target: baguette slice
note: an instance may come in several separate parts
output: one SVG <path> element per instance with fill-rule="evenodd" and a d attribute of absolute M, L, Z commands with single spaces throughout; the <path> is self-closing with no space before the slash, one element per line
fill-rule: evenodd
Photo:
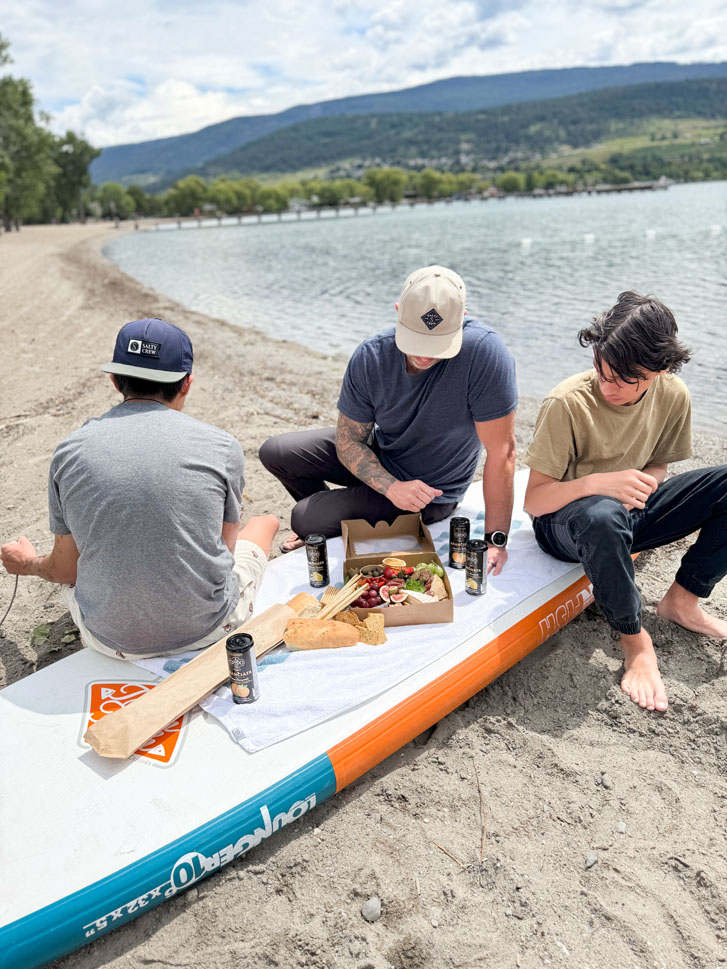
<path fill-rule="evenodd" d="M 318 599 L 312 595 L 304 592 L 298 594 L 288 601 L 287 605 L 295 611 L 299 617 L 304 618 L 314 617 L 321 610 L 322 606 Z"/>
<path fill-rule="evenodd" d="M 319 620 L 312 618 L 298 618 L 289 620 L 285 630 L 284 640 L 289 649 L 294 650 L 347 647 L 355 645 L 358 641 L 358 630 L 353 626 L 333 620 Z"/>

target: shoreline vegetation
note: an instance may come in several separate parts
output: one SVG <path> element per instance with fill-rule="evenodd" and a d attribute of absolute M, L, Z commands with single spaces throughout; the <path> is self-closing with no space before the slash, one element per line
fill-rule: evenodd
<path fill-rule="evenodd" d="M 571 188 L 561 186 L 551 189 L 535 189 L 531 191 L 504 192 L 493 188 L 480 194 L 456 194 L 452 196 L 434 197 L 411 196 L 395 201 L 362 201 L 358 199 L 345 200 L 338 204 L 305 204 L 300 201 L 293 207 L 283 209 L 240 213 L 233 215 L 217 210 L 214 206 L 206 205 L 193 214 L 182 217 L 174 216 L 146 217 L 143 225 L 139 224 L 139 219 L 135 218 L 135 228 L 151 229 L 168 228 L 175 224 L 179 228 L 196 223 L 198 227 L 211 227 L 227 225 L 239 225 L 267 221 L 274 215 L 278 221 L 297 221 L 306 216 L 320 217 L 325 214 L 339 216 L 343 213 L 357 215 L 361 212 L 375 214 L 378 208 L 392 209 L 407 208 L 441 203 L 450 204 L 456 201 L 470 202 L 529 198 L 542 199 L 641 191 L 667 190 L 674 183 L 663 179 L 656 182 L 636 182 L 619 185 L 597 185 L 587 189 Z"/>
<path fill-rule="evenodd" d="M 271 184 L 248 177 L 235 179 L 222 175 L 209 182 L 197 175 L 189 175 L 175 183 L 167 192 L 158 195 L 145 193 L 137 184 L 125 188 L 121 183 L 104 183 L 88 207 L 97 217 L 120 221 L 154 217 L 172 219 L 209 217 L 222 218 L 343 209 L 359 210 L 384 205 L 414 205 L 437 201 L 504 199 L 508 197 L 541 198 L 665 189 L 676 182 L 664 176 L 652 179 L 635 180 L 625 172 L 611 181 L 582 180 L 556 169 L 524 172 L 509 170 L 488 179 L 471 172 L 454 173 L 427 168 L 420 172 L 386 166 L 367 169 L 361 178 L 298 178 L 291 176 Z"/>
<path fill-rule="evenodd" d="M 437 969 L 442 966 L 536 966 L 564 961 L 594 969 L 642 969 L 646 955 L 656 965 L 718 965 L 727 941 L 727 855 L 722 817 L 727 789 L 724 772 L 727 683 L 721 645 L 660 620 L 654 611 L 686 547 L 682 542 L 636 560 L 646 625 L 654 639 L 672 703 L 666 716 L 647 715 L 619 691 L 621 653 L 602 616 L 593 606 L 494 683 L 307 817 L 176 898 L 54 964 L 54 969 L 122 969 L 130 964 L 170 964 L 183 952 L 212 969 L 234 965 L 370 969 Z M 257 448 L 270 434 L 332 422 L 345 361 L 196 313 L 128 277 L 100 254 L 115 230 L 101 225 L 33 226 L 1 243 L 5 318 L 12 322 L 0 404 L 0 460 L 5 470 L 0 520 L 3 541 L 23 533 L 48 552 L 47 475 L 52 449 L 72 430 L 119 401 L 98 364 L 108 358 L 118 328 L 132 318 L 159 314 L 186 329 L 195 345 L 195 379 L 186 412 L 237 435 L 247 454 L 244 516 L 273 512 L 287 524 L 292 500 L 257 461 Z M 56 588 L 38 579 L 22 579 L 0 641 L 3 683 L 13 682 L 81 648 Z M 678 464 L 677 470 L 724 461 L 725 440 L 696 433 L 694 460 Z M 523 398 L 517 415 L 519 464 L 532 432 L 539 401 Z M 372 925 L 361 917 L 361 906 L 372 895 L 381 898 L 382 917 Z M 723 582 L 711 600 L 712 611 L 727 618 L 727 590 Z M 0 608 L 3 612 L 12 594 L 11 576 L 0 575 Z M 239 933 L 252 911 L 265 912 L 252 932 Z M 485 858 L 480 862 L 483 806 L 486 818 Z"/>

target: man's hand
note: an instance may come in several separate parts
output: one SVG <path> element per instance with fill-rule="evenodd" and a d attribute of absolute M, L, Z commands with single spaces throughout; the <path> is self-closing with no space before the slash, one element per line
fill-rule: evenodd
<path fill-rule="evenodd" d="M 0 548 L 0 558 L 4 567 L 9 574 L 24 575 L 32 575 L 31 565 L 38 557 L 35 549 L 31 542 L 24 536 L 20 536 L 18 540 L 7 543 Z"/>
<path fill-rule="evenodd" d="M 658 484 L 656 478 L 644 471 L 632 469 L 626 471 L 616 472 L 598 473 L 591 475 L 592 492 L 614 498 L 621 502 L 629 510 L 636 508 L 643 509 L 649 497 L 657 490 Z"/>
<path fill-rule="evenodd" d="M 499 575 L 507 561 L 508 555 L 506 548 L 488 547 L 487 560 L 488 558 L 487 571 L 488 574 Z"/>
<path fill-rule="evenodd" d="M 442 491 L 431 487 L 419 479 L 408 481 L 394 481 L 386 492 L 386 496 L 396 507 L 409 512 L 419 512 L 435 498 L 442 495 Z"/>
<path fill-rule="evenodd" d="M 4 566 L 10 574 L 35 576 L 53 582 L 70 585 L 76 582 L 79 553 L 73 537 L 69 534 L 54 536 L 54 548 L 48 555 L 38 556 L 33 545 L 26 537 L 22 536 L 16 541 L 5 544 L 0 549 L 0 557 Z"/>

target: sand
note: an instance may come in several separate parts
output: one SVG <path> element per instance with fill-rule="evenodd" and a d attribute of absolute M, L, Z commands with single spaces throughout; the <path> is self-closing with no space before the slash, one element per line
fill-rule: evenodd
<path fill-rule="evenodd" d="M 640 556 L 637 566 L 646 626 L 654 637 L 672 702 L 667 716 L 644 713 L 619 692 L 620 647 L 594 606 L 495 683 L 336 797 L 205 882 L 55 964 L 60 967 L 232 966 L 379 969 L 568 965 L 580 968 L 719 967 L 727 954 L 727 677 L 720 645 L 657 619 L 654 608 L 674 573 L 684 545 Z M 208 318 L 138 285 L 103 259 L 99 249 L 115 232 L 107 226 L 32 227 L 0 238 L 4 339 L 0 409 L 0 536 L 4 542 L 24 532 L 43 551 L 49 550 L 45 479 L 53 447 L 72 429 L 117 401 L 98 364 L 109 358 L 117 328 L 130 319 L 158 314 L 184 327 L 195 342 L 195 379 L 187 412 L 237 435 L 249 456 L 246 513 L 276 512 L 286 523 L 291 501 L 257 461 L 257 448 L 270 433 L 332 422 L 344 362 Z M 23 578 L 0 644 L 3 683 L 10 683 L 78 648 L 59 642 L 70 626 L 54 586 Z M 697 434 L 695 459 L 681 468 L 725 462 L 725 441 Z M 525 399 L 520 409 L 518 435 L 520 458 L 531 433 L 537 402 Z M 362 919 L 361 905 L 373 895 L 381 898 L 382 916 L 373 924 Z M 41 622 L 51 622 L 50 640 L 40 648 L 31 647 L 31 630 Z M 727 618 L 727 582 L 713 596 L 712 610 Z M 8 603 L 14 580 L 0 574 L 0 616 Z M 480 799 L 486 813 L 485 859 L 481 862 Z"/>

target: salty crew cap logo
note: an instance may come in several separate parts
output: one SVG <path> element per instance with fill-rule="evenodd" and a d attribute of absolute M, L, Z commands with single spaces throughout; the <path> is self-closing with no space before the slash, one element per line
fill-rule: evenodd
<path fill-rule="evenodd" d="M 428 313 L 424 314 L 421 318 L 430 331 L 431 330 L 443 322 L 443 318 L 439 315 L 435 309 L 431 309 Z"/>
<path fill-rule="evenodd" d="M 112 362 L 100 366 L 102 371 L 118 375 L 130 376 L 161 383 L 174 383 L 192 372 L 193 350 L 191 342 L 186 333 L 179 328 L 158 318 L 146 318 L 128 323 L 118 332 Z"/>
<path fill-rule="evenodd" d="M 400 297 L 395 338 L 397 347 L 404 353 L 413 356 L 447 359 L 455 356 L 460 351 L 462 342 L 462 328 L 465 314 L 466 290 L 464 282 L 457 273 L 444 267 L 434 265 L 417 270 L 407 278 Z"/>

